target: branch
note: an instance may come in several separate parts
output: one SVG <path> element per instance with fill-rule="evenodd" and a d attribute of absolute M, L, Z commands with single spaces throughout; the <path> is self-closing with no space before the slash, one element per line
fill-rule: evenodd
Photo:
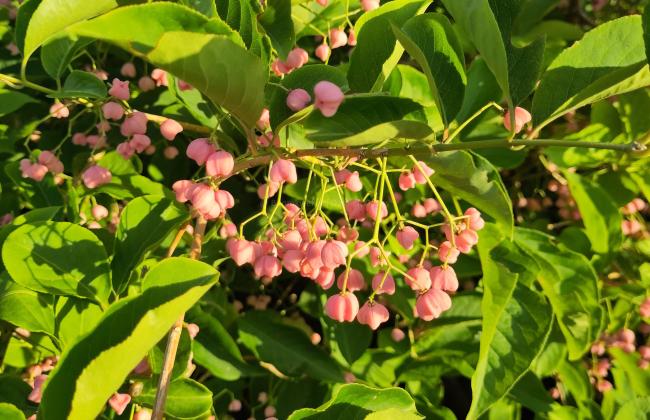
<path fill-rule="evenodd" d="M 471 150 L 497 148 L 544 147 L 574 147 L 612 150 L 630 153 L 638 153 L 647 150 L 646 145 L 636 142 L 625 144 L 613 144 L 594 142 L 582 142 L 567 140 L 544 139 L 528 140 L 516 140 L 510 141 L 503 139 L 485 140 L 454 143 L 434 144 L 427 146 L 392 148 L 350 148 L 346 149 L 336 148 L 325 148 L 305 149 L 293 151 L 282 149 L 274 154 L 261 155 L 248 159 L 238 161 L 233 170 L 233 175 L 254 167 L 268 164 L 276 155 L 282 158 L 293 159 L 308 157 L 325 157 L 336 156 L 353 157 L 364 159 L 399 156 L 429 157 L 439 152 L 462 150 Z"/>
<path fill-rule="evenodd" d="M 164 409 L 176 355 L 182 331 L 184 319 L 184 314 L 175 322 L 168 335 L 167 344 L 164 357 L 163 366 L 159 380 L 151 420 L 162 420 L 164 413 Z M 190 258 L 196 259 L 200 256 L 203 238 L 206 229 L 207 221 L 202 217 L 198 215 L 194 233 L 194 237 L 190 253 Z M 180 240 L 184 227 L 183 228 L 175 239 Z"/>
<path fill-rule="evenodd" d="M 174 120 L 182 126 L 184 131 L 188 131 L 199 134 L 210 135 L 214 130 L 211 128 L 195 124 Z M 148 120 L 154 122 L 158 124 L 162 124 L 165 120 L 169 119 L 169 118 L 153 114 L 145 113 Z"/>

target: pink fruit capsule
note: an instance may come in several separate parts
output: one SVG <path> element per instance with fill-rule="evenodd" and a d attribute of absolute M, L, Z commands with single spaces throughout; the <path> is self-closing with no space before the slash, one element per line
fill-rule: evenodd
<path fill-rule="evenodd" d="M 520 107 L 516 107 L 514 113 L 515 126 L 514 131 L 515 133 L 519 133 L 527 123 L 529 123 L 532 119 L 531 114 L 525 109 Z M 511 131 L 511 115 L 509 111 L 507 111 L 504 116 L 503 123 L 505 128 L 509 131 Z"/>
<path fill-rule="evenodd" d="M 346 33 L 342 29 L 336 28 L 330 29 L 329 35 L 331 48 L 334 49 L 347 45 L 348 39 Z"/>
<path fill-rule="evenodd" d="M 311 100 L 311 98 L 307 91 L 303 89 L 295 89 L 291 90 L 287 96 L 286 103 L 288 108 L 295 112 L 304 109 L 308 105 Z"/>
<path fill-rule="evenodd" d="M 412 290 L 419 291 L 426 290 L 431 287 L 431 278 L 428 271 L 422 267 L 413 267 L 407 271 L 407 275 L 405 278 L 405 282 L 410 286 Z"/>
<path fill-rule="evenodd" d="M 153 90 L 156 86 L 156 82 L 151 78 L 148 76 L 142 76 L 138 81 L 138 87 L 141 91 L 146 92 Z"/>
<path fill-rule="evenodd" d="M 223 150 L 219 150 L 209 155 L 206 161 L 206 172 L 208 176 L 217 177 L 225 177 L 230 176 L 234 167 L 234 160 L 233 156 L 229 153 Z"/>
<path fill-rule="evenodd" d="M 113 96 L 114 98 L 127 101 L 130 98 L 129 83 L 128 81 L 121 81 L 114 77 L 111 87 L 108 91 L 109 95 Z"/>
<path fill-rule="evenodd" d="M 320 44 L 315 50 L 315 54 L 321 61 L 325 62 L 327 61 L 329 57 L 331 52 L 330 47 L 326 44 Z"/>
<path fill-rule="evenodd" d="M 270 180 L 277 183 L 286 182 L 290 184 L 293 184 L 297 182 L 297 175 L 296 168 L 293 162 L 289 160 L 284 159 L 280 159 L 274 163 L 271 169 L 270 174 Z"/>
<path fill-rule="evenodd" d="M 241 266 L 247 263 L 253 264 L 258 257 L 262 253 L 261 247 L 259 244 L 242 239 L 230 238 L 226 243 L 226 247 L 230 256 L 237 265 Z"/>
<path fill-rule="evenodd" d="M 135 65 L 131 62 L 127 62 L 122 65 L 122 66 L 120 70 L 121 75 L 125 77 L 132 78 L 136 77 L 136 70 Z"/>
<path fill-rule="evenodd" d="M 93 165 L 84 171 L 82 175 L 82 180 L 85 186 L 90 189 L 95 188 L 110 182 L 112 178 L 111 172 L 109 170 L 98 165 Z"/>
<path fill-rule="evenodd" d="M 372 280 L 372 286 L 374 291 L 378 294 L 385 294 L 392 295 L 395 293 L 396 287 L 394 279 L 391 275 L 381 271 L 375 275 Z"/>
<path fill-rule="evenodd" d="M 399 243 L 403 247 L 408 250 L 412 248 L 414 243 L 419 237 L 418 231 L 411 226 L 406 226 L 399 230 L 396 234 L 396 238 Z"/>
<path fill-rule="evenodd" d="M 105 118 L 117 121 L 121 119 L 124 115 L 124 111 L 123 107 L 119 104 L 115 102 L 106 102 L 102 107 L 102 111 Z"/>
<path fill-rule="evenodd" d="M 448 294 L 441 290 L 432 288 L 425 293 L 419 296 L 416 302 L 415 312 L 418 317 L 426 321 L 429 321 L 439 317 L 441 313 L 447 310 L 451 307 L 451 300 Z"/>
<path fill-rule="evenodd" d="M 379 326 L 381 324 L 389 320 L 389 313 L 387 309 L 384 305 L 374 302 L 366 302 L 359 310 L 357 315 L 357 319 L 359 323 L 367 325 L 373 330 L 376 330 Z"/>
<path fill-rule="evenodd" d="M 432 282 L 432 287 L 435 288 L 450 292 L 455 292 L 458 288 L 459 284 L 456 273 L 452 266 L 435 266 L 431 268 L 429 272 Z"/>
<path fill-rule="evenodd" d="M 335 115 L 340 105 L 344 99 L 344 94 L 338 86 L 328 81 L 320 81 L 314 87 L 314 92 L 315 98 L 314 107 L 320 110 L 323 116 L 328 117 Z"/>
<path fill-rule="evenodd" d="M 216 151 L 215 147 L 211 144 L 207 138 L 199 138 L 192 141 L 188 146 L 186 150 L 186 154 L 189 158 L 194 160 L 198 165 L 204 165 L 210 155 Z"/>
<path fill-rule="evenodd" d="M 109 399 L 109 404 L 114 411 L 119 415 L 123 415 L 122 414 L 130 402 L 132 397 L 128 394 L 116 393 Z"/>
<path fill-rule="evenodd" d="M 168 86 L 167 73 L 163 70 L 157 68 L 153 70 L 151 74 L 151 78 L 155 81 L 157 87 L 158 86 Z"/>
<path fill-rule="evenodd" d="M 170 119 L 166 119 L 160 126 L 160 131 L 163 137 L 170 141 L 174 140 L 176 136 L 183 131 L 183 127 L 177 121 Z"/>
<path fill-rule="evenodd" d="M 309 58 L 308 52 L 301 48 L 294 48 L 288 53 L 286 63 L 290 68 L 296 69 L 301 67 L 308 62 Z"/>
<path fill-rule="evenodd" d="M 355 295 L 349 291 L 345 293 L 336 294 L 328 298 L 325 307 L 325 312 L 330 318 L 339 322 L 352 322 L 355 318 L 359 310 L 359 304 Z"/>
<path fill-rule="evenodd" d="M 406 191 L 412 188 L 416 185 L 415 177 L 414 177 L 412 172 L 408 171 L 409 172 L 404 172 L 400 174 L 400 176 L 398 180 L 398 184 L 399 188 L 403 191 Z"/>
<path fill-rule="evenodd" d="M 350 269 L 347 278 L 346 289 L 353 292 L 365 289 L 365 282 L 362 273 L 358 270 L 354 269 Z M 337 278 L 337 287 L 341 290 L 343 290 L 343 286 L 345 279 L 345 270 Z"/>

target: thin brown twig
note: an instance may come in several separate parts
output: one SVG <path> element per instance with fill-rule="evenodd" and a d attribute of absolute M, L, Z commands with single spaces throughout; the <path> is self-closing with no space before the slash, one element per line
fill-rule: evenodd
<path fill-rule="evenodd" d="M 176 355 L 182 331 L 184 320 L 184 314 L 175 322 L 168 335 L 162 370 L 159 379 L 151 420 L 162 420 L 164 413 L 164 409 Z M 196 259 L 200 256 L 202 244 L 207 222 L 202 216 L 198 216 L 194 231 L 194 236 L 189 258 Z M 178 234 L 175 238 L 179 240 L 183 236 Z M 171 254 L 173 254 L 173 250 L 170 246 Z M 184 229 L 178 232 L 184 232 Z"/>

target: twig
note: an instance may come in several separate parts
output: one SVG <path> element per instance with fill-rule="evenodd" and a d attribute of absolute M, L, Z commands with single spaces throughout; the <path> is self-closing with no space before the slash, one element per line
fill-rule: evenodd
<path fill-rule="evenodd" d="M 496 148 L 539 147 L 572 147 L 602 149 L 606 149 L 632 153 L 642 152 L 646 150 L 646 146 L 637 142 L 622 144 L 614 144 L 595 142 L 583 142 L 568 140 L 542 139 L 530 140 L 517 140 L 492 139 L 486 140 L 439 144 L 433 144 L 428 146 L 372 149 L 366 148 L 324 148 L 306 149 L 294 151 L 284 150 L 276 150 L 274 154 L 259 155 L 255 157 L 237 161 L 233 171 L 233 175 L 257 166 L 266 165 L 276 156 L 283 158 L 293 159 L 307 157 L 325 157 L 340 156 L 367 159 L 395 156 L 402 156 L 429 157 L 438 152 L 461 150 L 472 150 Z"/>
<path fill-rule="evenodd" d="M 162 420 L 164 413 L 164 409 L 176 355 L 182 331 L 184 319 L 184 314 L 175 322 L 168 335 L 162 370 L 160 376 L 152 414 L 152 420 Z M 207 222 L 202 216 L 198 216 L 194 231 L 194 237 L 190 253 L 190 258 L 196 259 L 200 256 L 203 238 L 206 228 Z M 182 235 L 176 235 L 179 240 Z"/>

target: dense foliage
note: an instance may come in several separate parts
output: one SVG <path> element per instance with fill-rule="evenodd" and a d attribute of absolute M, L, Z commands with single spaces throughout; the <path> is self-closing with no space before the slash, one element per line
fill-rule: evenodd
<path fill-rule="evenodd" d="M 477 418 L 629 419 L 650 416 L 650 236 L 647 223 L 650 175 L 646 146 L 650 137 L 650 8 L 624 1 L 500 0 L 177 0 L 0 0 L 0 364 L 0 419 L 197 419 L 220 418 L 358 419 Z"/>

